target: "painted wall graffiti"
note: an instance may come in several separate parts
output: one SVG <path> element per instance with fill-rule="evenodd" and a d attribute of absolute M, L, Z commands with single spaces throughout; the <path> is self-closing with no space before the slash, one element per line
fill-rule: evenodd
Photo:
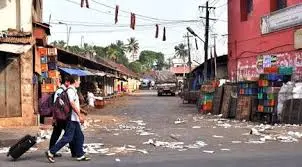
<path fill-rule="evenodd" d="M 294 69 L 293 80 L 302 80 L 302 51 L 298 51 L 300 52 L 294 52 L 284 53 L 269 55 L 260 55 L 256 57 L 251 57 L 238 59 L 237 66 L 238 67 L 234 66 L 230 67 L 233 72 L 232 77 L 234 76 L 234 70 L 236 71 L 237 81 L 252 80 L 256 80 L 259 78 L 259 74 L 263 73 L 263 69 L 267 67 L 278 66 L 293 67 Z M 236 69 L 233 68 L 236 67 Z"/>

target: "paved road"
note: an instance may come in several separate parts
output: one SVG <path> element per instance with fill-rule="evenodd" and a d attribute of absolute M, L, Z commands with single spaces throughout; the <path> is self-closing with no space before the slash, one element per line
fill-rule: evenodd
<path fill-rule="evenodd" d="M 155 92 L 143 91 L 128 97 L 124 97 L 117 101 L 115 105 L 108 107 L 103 110 L 91 114 L 94 116 L 107 116 L 124 119 L 124 123 L 130 120 L 143 120 L 146 124 L 146 128 L 156 134 L 149 136 L 141 136 L 136 134 L 135 131 L 107 131 L 103 128 L 95 128 L 91 131 L 86 132 L 86 138 L 88 143 L 95 142 L 100 142 L 104 143 L 106 147 L 129 145 L 134 145 L 149 152 L 148 155 L 133 153 L 112 156 L 108 156 L 96 154 L 91 155 L 93 160 L 89 162 L 76 162 L 66 154 L 63 158 L 58 158 L 56 164 L 48 164 L 43 154 L 42 150 L 24 155 L 19 161 L 13 162 L 6 158 L 4 154 L 0 157 L 0 166 L 23 167 L 58 166 L 90 166 L 94 167 L 105 166 L 112 167 L 110 166 L 132 167 L 139 166 L 150 167 L 154 166 L 177 167 L 181 167 L 185 166 L 189 167 L 204 166 L 214 167 L 219 166 L 234 167 L 238 166 L 253 167 L 280 167 L 286 166 L 293 167 L 302 165 L 301 156 L 302 158 L 302 146 L 298 143 L 267 142 L 263 144 L 247 144 L 243 142 L 258 137 L 241 135 L 244 133 L 248 133 L 250 129 L 245 126 L 249 123 L 233 123 L 231 128 L 218 127 L 216 122 L 211 121 L 211 118 L 206 118 L 199 121 L 193 121 L 196 117 L 200 118 L 200 114 L 196 113 L 196 109 L 194 105 L 183 105 L 181 100 L 177 97 L 157 97 Z M 181 141 L 187 144 L 193 143 L 197 140 L 201 140 L 208 144 L 204 148 L 181 151 L 174 149 L 150 146 L 141 144 L 151 138 L 155 138 L 162 141 L 176 141 L 170 138 L 171 134 L 178 134 L 177 140 Z M 175 126 L 174 121 L 179 118 L 183 119 L 187 122 Z M 112 129 L 117 127 L 119 123 L 105 127 L 108 129 Z M 216 151 L 214 154 L 203 153 L 204 150 Z M 220 135 L 224 138 L 213 138 L 213 135 Z M 244 143 L 238 144 L 232 143 L 232 141 L 241 141 Z M 227 148 L 231 151 L 221 151 L 221 148 Z M 193 129 L 192 126 L 200 126 L 200 129 Z M 297 127 L 293 130 L 301 131 L 301 128 Z M 122 161 L 116 162 L 117 158 Z"/>

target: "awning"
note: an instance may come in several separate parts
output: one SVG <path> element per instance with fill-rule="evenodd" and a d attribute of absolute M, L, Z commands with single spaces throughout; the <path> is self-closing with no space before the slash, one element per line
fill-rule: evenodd
<path fill-rule="evenodd" d="M 5 52 L 17 54 L 27 53 L 25 52 L 29 51 L 30 48 L 32 48 L 32 45 L 28 45 L 14 44 L 9 44 L 3 43 L 1 44 L 0 45 L 0 51 Z"/>
<path fill-rule="evenodd" d="M 89 76 L 96 75 L 88 71 L 79 69 L 71 68 L 65 68 L 59 67 L 59 69 L 71 75 L 84 76 Z"/>
<path fill-rule="evenodd" d="M 106 75 L 106 73 L 104 72 L 100 72 L 102 71 L 95 73 L 97 76 L 102 76 L 102 77 Z"/>

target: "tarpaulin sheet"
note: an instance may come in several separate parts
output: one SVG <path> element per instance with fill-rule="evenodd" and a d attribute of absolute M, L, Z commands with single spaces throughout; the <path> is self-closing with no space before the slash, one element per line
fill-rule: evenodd
<path fill-rule="evenodd" d="M 156 82 L 159 83 L 172 83 L 177 82 L 177 79 L 175 74 L 169 71 L 157 71 L 156 74 Z"/>
<path fill-rule="evenodd" d="M 84 76 L 95 75 L 90 72 L 85 70 L 78 69 L 66 68 L 65 68 L 60 67 L 59 69 L 71 75 Z"/>

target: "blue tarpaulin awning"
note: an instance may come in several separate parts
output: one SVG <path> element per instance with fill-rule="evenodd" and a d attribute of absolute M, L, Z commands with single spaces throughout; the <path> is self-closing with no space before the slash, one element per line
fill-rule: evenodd
<path fill-rule="evenodd" d="M 71 75 L 84 76 L 94 75 L 94 74 L 88 71 L 79 69 L 71 68 L 67 68 L 59 67 L 59 69 Z"/>

